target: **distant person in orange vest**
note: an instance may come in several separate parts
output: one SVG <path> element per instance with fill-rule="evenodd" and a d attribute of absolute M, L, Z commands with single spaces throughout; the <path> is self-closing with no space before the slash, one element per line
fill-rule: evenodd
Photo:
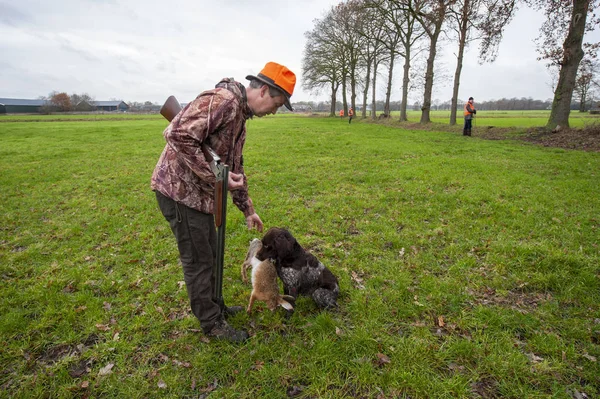
<path fill-rule="evenodd" d="M 339 113 L 341 119 L 342 118 L 344 117 L 344 111 L 342 108 Z"/>
<path fill-rule="evenodd" d="M 352 119 L 354 115 L 354 112 L 352 107 L 350 107 L 348 111 L 349 119 L 349 124 L 350 124 Z"/>
<path fill-rule="evenodd" d="M 475 113 L 476 115 L 476 110 L 474 106 L 474 101 L 473 97 L 469 97 L 468 101 L 464 107 L 464 121 L 463 136 L 471 136 L 472 122 L 472 118 L 473 120 Z"/>

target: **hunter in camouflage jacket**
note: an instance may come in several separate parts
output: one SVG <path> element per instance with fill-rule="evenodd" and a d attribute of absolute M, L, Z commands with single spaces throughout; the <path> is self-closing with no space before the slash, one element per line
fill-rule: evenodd
<path fill-rule="evenodd" d="M 244 86 L 232 79 L 224 78 L 214 89 L 203 92 L 177 115 L 163 133 L 167 143 L 154 170 L 151 181 L 151 188 L 180 203 L 204 213 L 214 214 L 214 195 L 215 177 L 200 147 L 203 142 L 210 146 L 229 167 L 232 173 L 244 174 L 242 150 L 246 139 L 246 120 L 252 117 L 252 112 L 248 105 Z M 247 180 L 245 174 L 243 188 L 231 192 L 234 203 L 246 217 L 255 212 L 248 194 Z"/>

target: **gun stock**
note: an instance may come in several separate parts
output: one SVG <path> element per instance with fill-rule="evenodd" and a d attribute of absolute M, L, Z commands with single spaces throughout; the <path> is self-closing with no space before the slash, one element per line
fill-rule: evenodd
<path fill-rule="evenodd" d="M 167 99 L 163 105 L 160 110 L 160 114 L 167 119 L 170 123 L 175 117 L 182 109 L 181 105 L 173 95 L 170 95 Z"/>

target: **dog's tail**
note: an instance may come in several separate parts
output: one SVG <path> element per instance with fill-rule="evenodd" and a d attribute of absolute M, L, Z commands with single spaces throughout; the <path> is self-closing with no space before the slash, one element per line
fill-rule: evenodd
<path fill-rule="evenodd" d="M 278 305 L 279 305 L 286 309 L 286 310 L 291 311 L 294 309 L 293 306 L 295 303 L 295 299 L 293 296 L 285 295 L 281 295 L 279 296 Z"/>

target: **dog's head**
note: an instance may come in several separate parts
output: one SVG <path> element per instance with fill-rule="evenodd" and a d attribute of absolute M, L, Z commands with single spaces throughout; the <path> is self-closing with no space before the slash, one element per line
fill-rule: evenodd
<path fill-rule="evenodd" d="M 257 252 L 256 256 L 259 260 L 274 259 L 279 262 L 286 260 L 292 259 L 302 250 L 299 244 L 289 231 L 282 228 L 273 227 L 269 229 L 262 239 L 262 248 Z"/>

